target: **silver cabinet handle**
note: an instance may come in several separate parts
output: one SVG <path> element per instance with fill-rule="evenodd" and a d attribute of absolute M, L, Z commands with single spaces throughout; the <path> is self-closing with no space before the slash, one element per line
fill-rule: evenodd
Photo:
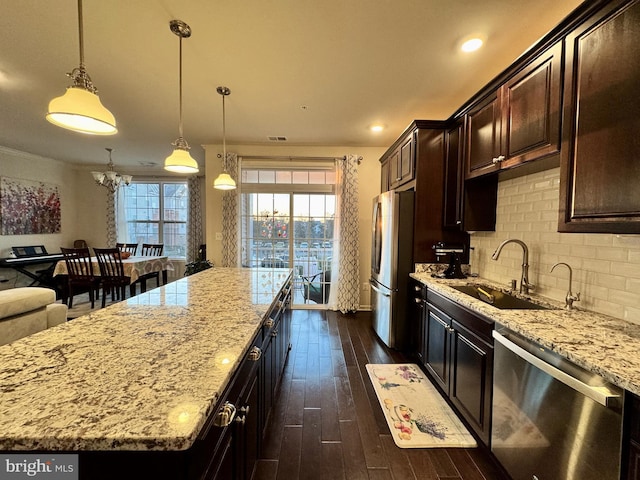
<path fill-rule="evenodd" d="M 232 423 L 236 415 L 236 409 L 234 405 L 229 402 L 226 402 L 216 416 L 214 421 L 214 425 L 222 428 L 226 427 Z"/>
<path fill-rule="evenodd" d="M 494 157 L 492 158 L 492 162 L 495 166 L 495 164 L 499 163 L 498 157 Z"/>
<path fill-rule="evenodd" d="M 272 328 L 274 326 L 275 322 L 272 318 L 270 318 L 265 321 L 264 326 L 268 328 Z"/>
<path fill-rule="evenodd" d="M 614 392 L 605 386 L 597 387 L 588 385 L 530 353 L 509 340 L 504 336 L 494 330 L 492 334 L 495 340 L 516 355 L 562 383 L 602 405 L 607 407 L 620 405 L 620 395 Z"/>
<path fill-rule="evenodd" d="M 497 158 L 498 162 L 502 162 L 504 161 L 506 157 L 503 155 L 499 155 Z"/>
<path fill-rule="evenodd" d="M 260 348 L 254 345 L 248 355 L 248 359 L 251 361 L 257 361 L 261 358 L 262 354 L 262 352 Z"/>

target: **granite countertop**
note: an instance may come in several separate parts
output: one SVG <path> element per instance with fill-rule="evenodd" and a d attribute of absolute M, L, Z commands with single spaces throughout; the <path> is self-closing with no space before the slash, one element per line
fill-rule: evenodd
<path fill-rule="evenodd" d="M 289 269 L 247 269 L 213 268 L 177 281 L 4 346 L 0 350 L 0 450 L 184 450 L 192 445 L 258 330 L 277 292 L 289 276 Z"/>
<path fill-rule="evenodd" d="M 581 310 L 577 307 L 572 310 L 564 310 L 564 302 L 557 302 L 540 296 L 530 295 L 526 297 L 552 308 L 547 310 L 501 310 L 450 287 L 470 283 L 482 283 L 500 289 L 505 287 L 481 278 L 470 278 L 458 280 L 449 280 L 433 278 L 430 272 L 409 274 L 414 278 L 433 290 L 475 312 L 550 349 L 578 365 L 603 377 L 614 384 L 640 396 L 640 326 L 623 320 L 592 312 Z"/>

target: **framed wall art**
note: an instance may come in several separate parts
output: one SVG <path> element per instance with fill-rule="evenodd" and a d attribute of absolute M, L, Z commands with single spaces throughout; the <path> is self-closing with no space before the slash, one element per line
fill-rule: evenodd
<path fill-rule="evenodd" d="M 0 177 L 0 235 L 50 234 L 61 233 L 61 208 L 59 187 L 55 184 L 4 177 Z"/>

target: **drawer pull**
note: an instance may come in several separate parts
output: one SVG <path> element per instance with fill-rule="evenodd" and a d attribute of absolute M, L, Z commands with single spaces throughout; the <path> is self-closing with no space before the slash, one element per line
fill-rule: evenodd
<path fill-rule="evenodd" d="M 225 402 L 219 413 L 216 416 L 214 423 L 215 426 L 223 428 L 229 426 L 233 422 L 236 415 L 236 409 L 234 405 L 229 402 Z"/>
<path fill-rule="evenodd" d="M 275 322 L 272 318 L 270 318 L 265 321 L 264 326 L 268 328 L 272 328 L 274 326 Z"/>
<path fill-rule="evenodd" d="M 248 355 L 248 359 L 251 361 L 257 361 L 261 358 L 262 354 L 262 352 L 260 348 L 254 345 Z"/>

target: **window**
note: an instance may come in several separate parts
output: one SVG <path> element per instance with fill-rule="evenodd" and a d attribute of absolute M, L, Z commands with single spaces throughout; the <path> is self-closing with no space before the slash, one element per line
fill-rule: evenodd
<path fill-rule="evenodd" d="M 168 181 L 135 181 L 127 188 L 122 189 L 123 194 L 126 235 L 118 234 L 119 240 L 134 243 L 164 243 L 164 254 L 177 258 L 186 258 L 188 202 L 188 187 L 186 182 Z"/>

